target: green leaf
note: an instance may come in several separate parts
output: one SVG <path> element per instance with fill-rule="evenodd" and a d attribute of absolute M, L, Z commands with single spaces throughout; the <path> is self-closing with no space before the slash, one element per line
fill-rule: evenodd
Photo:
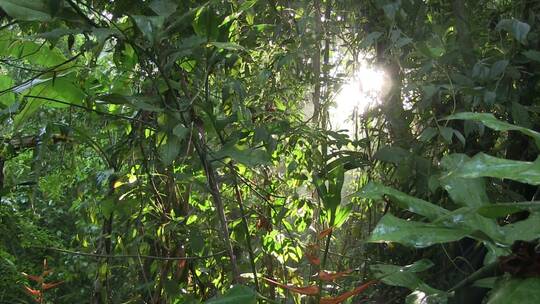
<path fill-rule="evenodd" d="M 522 54 L 529 59 L 538 62 L 540 62 L 540 51 L 533 50 L 529 50 L 522 52 Z"/>
<path fill-rule="evenodd" d="M 484 206 L 478 208 L 477 212 L 483 216 L 491 218 L 498 218 L 525 210 L 531 212 L 540 212 L 540 201 L 534 201 L 530 202 L 526 202 L 504 203 L 492 204 Z"/>
<path fill-rule="evenodd" d="M 42 0 L 0 0 L 0 7 L 10 16 L 19 20 L 28 21 L 48 21 L 52 20 L 51 12 L 50 11 L 48 1 Z"/>
<path fill-rule="evenodd" d="M 475 281 L 473 284 L 473 286 L 482 288 L 486 288 L 491 289 L 495 286 L 497 278 L 498 279 L 500 278 L 498 277 L 488 277 L 486 278 L 480 279 Z"/>
<path fill-rule="evenodd" d="M 179 155 L 181 146 L 181 141 L 178 137 L 174 136 L 167 136 L 166 142 L 162 145 L 160 150 L 161 158 L 162 161 L 164 165 L 168 165 L 172 163 L 176 158 Z"/>
<path fill-rule="evenodd" d="M 28 91 L 28 95 L 32 95 L 49 98 L 70 104 L 78 105 L 82 104 L 86 96 L 86 94 L 77 86 L 66 77 L 61 77 L 53 80 L 44 82 L 35 86 Z M 57 108 L 67 108 L 69 105 L 57 102 L 36 98 L 37 101 L 50 107 Z M 27 99 L 31 100 L 34 98 L 29 98 Z"/>
<path fill-rule="evenodd" d="M 412 153 L 400 147 L 394 146 L 384 146 L 377 151 L 374 156 L 375 159 L 385 162 L 394 163 L 392 164 L 397 164 L 401 163 L 404 159 L 408 158 L 411 154 Z"/>
<path fill-rule="evenodd" d="M 432 139 L 438 133 L 436 128 L 430 127 L 428 127 L 423 131 L 419 137 L 419 141 L 426 142 Z"/>
<path fill-rule="evenodd" d="M 142 96 L 127 96 L 119 94 L 113 93 L 114 94 L 101 95 L 95 98 L 98 100 L 106 102 L 112 104 L 120 104 L 125 105 L 131 107 L 135 109 L 139 109 L 147 111 L 158 112 L 163 112 L 163 109 L 155 105 L 158 101 L 157 98 Z"/>
<path fill-rule="evenodd" d="M 209 304 L 256 304 L 258 299 L 257 293 L 250 288 L 246 286 L 242 285 L 236 285 L 228 290 L 225 294 L 220 297 L 215 298 L 207 301 L 204 303 Z"/>
<path fill-rule="evenodd" d="M 452 138 L 454 133 L 454 129 L 447 127 L 443 127 L 439 129 L 441 130 L 440 131 L 441 135 L 446 142 L 450 144 L 452 143 Z"/>
<path fill-rule="evenodd" d="M 433 220 L 449 213 L 449 211 L 443 208 L 418 198 L 411 196 L 387 186 L 371 182 L 361 190 L 360 196 L 367 199 L 380 200 L 383 195 L 387 195 L 394 199 L 396 204 L 401 208 L 405 209 L 417 214 L 424 216 L 429 219 Z"/>
<path fill-rule="evenodd" d="M 492 79 L 496 79 L 498 77 L 503 74 L 506 69 L 507 65 L 508 67 L 509 61 L 507 60 L 502 60 L 495 62 L 492 66 L 490 70 L 490 76 Z"/>
<path fill-rule="evenodd" d="M 489 113 L 483 113 L 463 112 L 448 116 L 443 119 L 450 120 L 454 120 L 458 119 L 463 120 L 469 120 L 482 122 L 484 125 L 495 130 L 500 131 L 518 131 L 533 138 L 536 144 L 540 149 L 540 133 L 537 132 L 530 129 L 514 125 L 497 119 L 493 114 Z"/>
<path fill-rule="evenodd" d="M 430 246 L 434 244 L 457 241 L 473 232 L 469 229 L 449 228 L 443 226 L 400 219 L 390 214 L 386 214 L 379 222 L 373 231 L 368 241 L 371 242 L 396 242 L 405 245 L 418 248 L 422 248 Z"/>
<path fill-rule="evenodd" d="M 202 37 L 206 37 L 208 41 L 214 41 L 218 39 L 219 33 L 219 26 L 221 22 L 218 15 L 213 11 L 212 12 L 209 5 L 205 5 L 198 8 L 196 12 L 192 24 L 194 30 L 197 35 Z"/>
<path fill-rule="evenodd" d="M 251 167 L 264 164 L 270 162 L 270 157 L 266 151 L 261 148 L 255 149 L 242 145 L 226 144 L 221 150 L 214 153 L 213 157 L 215 160 L 224 158 L 229 157 L 238 162 Z"/>
<path fill-rule="evenodd" d="M 412 290 L 419 290 L 428 294 L 434 294 L 443 293 L 442 291 L 432 288 L 420 279 L 416 273 L 425 271 L 434 265 L 429 259 L 423 259 L 417 261 L 410 265 L 402 266 L 383 264 L 375 264 L 370 266 L 370 268 L 376 278 L 388 285 L 394 286 L 405 287 Z"/>
<path fill-rule="evenodd" d="M 5 75 L 0 75 L 0 91 L 3 91 L 9 88 L 13 88 L 14 83 L 13 79 L 9 76 Z M 7 92 L 0 96 L 0 103 L 6 106 L 8 106 L 12 105 L 15 101 L 15 94 L 12 92 Z"/>
<path fill-rule="evenodd" d="M 495 220 L 483 217 L 477 212 L 477 208 L 469 207 L 464 207 L 451 211 L 449 214 L 435 220 L 431 223 L 450 228 L 462 229 L 471 231 L 472 235 L 470 236 L 483 241 L 490 241 L 494 243 L 505 243 L 505 237 Z"/>
<path fill-rule="evenodd" d="M 530 25 L 515 19 L 503 19 L 497 24 L 496 29 L 499 31 L 504 30 L 511 34 L 514 38 L 523 44 L 526 44 L 527 40 L 526 40 L 528 32 L 530 31 Z"/>
<path fill-rule="evenodd" d="M 140 31 L 142 32 L 144 37 L 151 43 L 153 44 L 157 42 L 158 32 L 162 29 L 165 19 L 163 16 L 150 16 L 134 15 L 130 17 L 132 17 Z"/>
<path fill-rule="evenodd" d="M 154 12 L 163 17 L 166 18 L 175 13 L 176 10 L 178 6 L 177 4 L 169 0 L 154 0 L 149 6 Z"/>
<path fill-rule="evenodd" d="M 511 244 L 518 240 L 532 241 L 540 236 L 540 213 L 532 213 L 527 219 L 506 225 L 500 228 L 506 239 L 506 244 L 510 245 Z"/>
<path fill-rule="evenodd" d="M 511 110 L 512 118 L 516 124 L 526 128 L 531 128 L 532 124 L 530 120 L 529 114 L 527 110 L 524 106 L 517 102 L 512 102 L 512 106 Z"/>
<path fill-rule="evenodd" d="M 405 304 L 444 304 L 448 303 L 448 299 L 449 295 L 443 292 L 439 293 L 431 294 L 427 294 L 423 291 L 421 290 L 417 290 L 407 296 L 405 300 Z"/>
<path fill-rule="evenodd" d="M 245 51 L 246 49 L 240 45 L 236 44 L 237 43 L 225 42 L 209 42 L 208 44 L 216 47 L 219 49 L 231 50 L 236 51 Z"/>
<path fill-rule="evenodd" d="M 363 39 L 359 46 L 359 48 L 368 48 L 376 42 L 383 34 L 382 32 L 371 32 Z"/>
<path fill-rule="evenodd" d="M 184 139 L 189 134 L 190 130 L 182 125 L 183 124 L 179 124 L 173 128 L 173 134 L 180 139 Z"/>
<path fill-rule="evenodd" d="M 13 119 L 13 126 L 15 131 L 19 130 L 20 127 L 38 110 L 43 103 L 43 102 L 40 101 L 36 99 L 32 98 L 33 99 L 28 99 L 26 103 L 20 112 L 15 115 Z"/>
<path fill-rule="evenodd" d="M 480 152 L 471 159 L 460 164 L 455 170 L 450 173 L 450 176 L 454 176 L 466 178 L 489 177 L 513 180 L 534 185 L 540 185 L 540 158 L 532 162 L 510 160 L 494 157 Z"/>
<path fill-rule="evenodd" d="M 335 219 L 333 225 L 333 226 L 337 228 L 341 227 L 342 224 L 346 222 L 350 215 L 352 211 L 352 204 L 349 204 L 345 206 L 339 205 L 336 210 L 335 215 Z"/>
<path fill-rule="evenodd" d="M 486 193 L 484 180 L 481 178 L 471 178 L 467 179 L 453 174 L 449 174 L 440 178 L 440 185 L 447 191 L 454 202 L 463 206 L 467 206 L 474 207 L 489 204 L 489 199 Z M 469 157 L 463 154 L 452 154 L 444 157 L 441 162 L 442 166 L 447 170 L 451 172 L 466 162 L 470 160 Z"/>
<path fill-rule="evenodd" d="M 516 278 L 512 278 L 505 280 L 500 284 L 494 288 L 487 301 L 487 304 L 535 304 L 540 303 L 540 278 L 536 277 L 534 278 L 520 279 Z"/>

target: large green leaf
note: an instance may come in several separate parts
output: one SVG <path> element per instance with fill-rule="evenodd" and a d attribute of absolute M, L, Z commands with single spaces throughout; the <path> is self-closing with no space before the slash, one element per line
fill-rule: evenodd
<path fill-rule="evenodd" d="M 430 246 L 434 244 L 456 241 L 470 234 L 473 230 L 465 228 L 450 228 L 440 225 L 410 221 L 397 218 L 390 214 L 386 214 L 379 222 L 373 231 L 368 241 L 373 242 L 394 242 L 413 247 L 422 248 Z"/>
<path fill-rule="evenodd" d="M 490 295 L 487 304 L 535 304 L 540 303 L 540 278 L 537 277 L 524 279 L 513 278 L 505 280 L 494 289 Z"/>
<path fill-rule="evenodd" d="M 481 178 L 469 178 L 467 179 L 460 176 L 450 174 L 441 177 L 440 182 L 441 186 L 447 191 L 454 202 L 463 206 L 467 206 L 474 207 L 489 204 L 489 199 L 486 193 L 484 180 Z M 444 168 L 449 171 L 455 170 L 458 167 L 469 160 L 469 157 L 463 154 L 453 154 L 446 156 L 442 159 L 441 163 Z"/>
<path fill-rule="evenodd" d="M 495 130 L 500 131 L 518 131 L 533 138 L 536 144 L 540 149 L 540 133 L 527 128 L 522 127 L 511 124 L 497 119 L 493 114 L 489 113 L 484 113 L 462 112 L 447 117 L 444 119 L 450 120 L 454 120 L 458 119 L 463 120 L 469 120 L 482 122 L 486 126 Z"/>
<path fill-rule="evenodd" d="M 494 218 L 502 217 L 511 214 L 525 210 L 531 212 L 540 212 L 540 201 L 534 201 L 530 202 L 503 203 L 501 203 L 488 205 L 478 208 L 478 213 L 485 217 Z"/>
<path fill-rule="evenodd" d="M 157 43 L 158 39 L 159 32 L 162 30 L 165 19 L 163 16 L 151 16 L 133 15 L 132 17 L 136 24 L 139 29 L 145 38 L 152 44 Z"/>
<path fill-rule="evenodd" d="M 9 76 L 5 75 L 0 75 L 0 90 L 5 90 L 10 88 L 13 87 L 14 83 L 13 79 Z M 0 103 L 4 105 L 8 106 L 12 105 L 15 101 L 15 94 L 12 92 L 8 92 L 0 96 Z"/>
<path fill-rule="evenodd" d="M 246 286 L 242 285 L 236 285 L 228 290 L 223 296 L 215 298 L 205 302 L 207 304 L 257 304 L 257 293 L 253 290 Z"/>
<path fill-rule="evenodd" d="M 505 225 L 501 229 L 506 239 L 506 244 L 511 244 L 518 240 L 532 241 L 540 236 L 540 213 L 532 213 L 527 219 L 513 223 Z"/>
<path fill-rule="evenodd" d="M 47 67 L 59 66 L 67 60 L 66 56 L 57 48 L 44 47 L 41 43 L 20 39 L 16 39 L 9 44 L 5 49 L 0 50 L 1 54 L 26 61 L 29 63 Z M 67 68 L 75 64 L 77 61 L 73 61 L 68 64 L 63 64 L 60 68 L 64 73 L 67 69 Z"/>
<path fill-rule="evenodd" d="M 360 195 L 364 198 L 378 200 L 382 199 L 382 195 L 387 195 L 394 199 L 397 205 L 402 208 L 423 216 L 431 220 L 433 220 L 449 213 L 449 211 L 443 208 L 421 199 L 411 196 L 387 186 L 371 182 L 362 189 Z"/>
<path fill-rule="evenodd" d="M 400 147 L 394 146 L 386 146 L 381 148 L 375 153 L 374 158 L 381 161 L 395 164 L 399 164 L 412 155 L 412 153 L 411 152 Z"/>
<path fill-rule="evenodd" d="M 264 149 L 260 148 L 255 149 L 242 145 L 226 144 L 222 149 L 212 154 L 213 158 L 217 160 L 229 157 L 238 162 L 251 167 L 263 164 L 270 162 L 270 158 L 268 154 Z"/>
<path fill-rule="evenodd" d="M 72 82 L 65 77 L 61 77 L 38 85 L 28 91 L 28 95 L 35 95 L 51 99 L 52 100 L 47 100 L 36 98 L 40 102 L 50 107 L 61 108 L 69 107 L 69 104 L 81 105 L 86 95 L 82 90 Z M 59 102 L 51 101 L 53 100 L 57 100 Z"/>
<path fill-rule="evenodd" d="M 520 21 L 515 19 L 503 19 L 499 21 L 496 27 L 497 30 L 504 30 L 511 34 L 514 38 L 523 44 L 526 44 L 527 40 L 527 35 L 531 28 L 529 24 Z"/>
<path fill-rule="evenodd" d="M 471 232 L 471 236 L 483 241 L 491 241 L 495 243 L 505 243 L 505 238 L 500 228 L 494 219 L 487 218 L 480 215 L 477 211 L 478 208 L 468 207 L 463 207 L 453 211 L 446 215 L 433 221 L 432 224 L 440 225 L 445 227 L 452 228 L 470 230 Z"/>
<path fill-rule="evenodd" d="M 40 108 L 40 106 L 44 103 L 39 100 L 35 99 L 31 98 L 33 99 L 26 99 L 26 102 L 24 106 L 19 113 L 16 114 L 13 119 L 13 125 L 15 132 Z"/>
<path fill-rule="evenodd" d="M 48 1 L 42 0 L 0 0 L 0 5 L 8 15 L 12 17 L 20 20 L 31 21 L 50 21 L 52 18 L 49 6 Z"/>
<path fill-rule="evenodd" d="M 449 176 L 468 178 L 489 177 L 513 180 L 534 185 L 540 185 L 540 158 L 533 162 L 519 161 L 497 158 L 480 152 L 471 159 L 460 164 Z"/>
<path fill-rule="evenodd" d="M 379 279 L 386 284 L 393 286 L 405 287 L 412 290 L 419 290 L 426 294 L 442 294 L 445 292 L 433 288 L 420 279 L 416 273 L 425 271 L 435 265 L 429 260 L 423 259 L 410 264 L 411 265 L 402 266 L 383 264 L 379 264 L 371 265 L 370 268 L 375 277 Z"/>

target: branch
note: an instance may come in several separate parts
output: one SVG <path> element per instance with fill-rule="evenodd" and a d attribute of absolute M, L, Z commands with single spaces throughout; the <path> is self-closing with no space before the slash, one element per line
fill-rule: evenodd
<path fill-rule="evenodd" d="M 25 95 L 26 98 L 33 98 L 45 100 L 65 105 L 71 106 L 89 111 L 95 112 L 95 113 L 108 116 L 127 120 L 134 121 L 141 123 L 152 129 L 154 128 L 150 126 L 146 123 L 146 122 L 136 118 L 105 112 L 90 108 L 80 105 L 60 100 L 52 98 L 40 96 L 30 95 Z"/>
<path fill-rule="evenodd" d="M 174 260 L 193 260 L 206 259 L 215 257 L 220 256 L 226 253 L 226 249 L 217 253 L 203 256 L 176 257 L 169 257 L 146 255 L 120 255 L 98 254 L 88 253 L 57 248 L 39 247 L 32 247 L 36 248 L 74 255 L 84 256 L 96 258 L 113 258 L 117 259 L 134 258 L 138 258 L 158 260 L 163 260 L 167 261 Z"/>

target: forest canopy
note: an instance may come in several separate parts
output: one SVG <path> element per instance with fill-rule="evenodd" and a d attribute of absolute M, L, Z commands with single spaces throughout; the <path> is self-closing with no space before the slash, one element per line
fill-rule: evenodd
<path fill-rule="evenodd" d="M 296 303 L 540 303 L 540 118 L 540 5 L 537 1 L 483 0 L 232 0 L 0 0 L 0 303 L 211 303 L 215 304 Z"/>

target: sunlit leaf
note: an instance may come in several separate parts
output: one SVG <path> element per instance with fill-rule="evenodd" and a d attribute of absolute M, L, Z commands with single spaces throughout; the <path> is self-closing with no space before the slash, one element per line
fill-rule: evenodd
<path fill-rule="evenodd" d="M 540 185 L 540 158 L 533 162 L 509 160 L 495 157 L 483 153 L 479 153 L 469 160 L 464 161 L 451 172 L 449 176 L 453 176 L 470 179 L 470 178 L 487 177 L 506 179 L 513 180 L 534 185 Z"/>
<path fill-rule="evenodd" d="M 470 234 L 472 230 L 464 228 L 450 228 L 440 225 L 411 221 L 400 219 L 387 213 L 378 223 L 368 240 L 370 242 L 394 242 L 413 247 L 421 248 L 430 246 L 434 244 L 450 242 L 459 240 Z"/>

